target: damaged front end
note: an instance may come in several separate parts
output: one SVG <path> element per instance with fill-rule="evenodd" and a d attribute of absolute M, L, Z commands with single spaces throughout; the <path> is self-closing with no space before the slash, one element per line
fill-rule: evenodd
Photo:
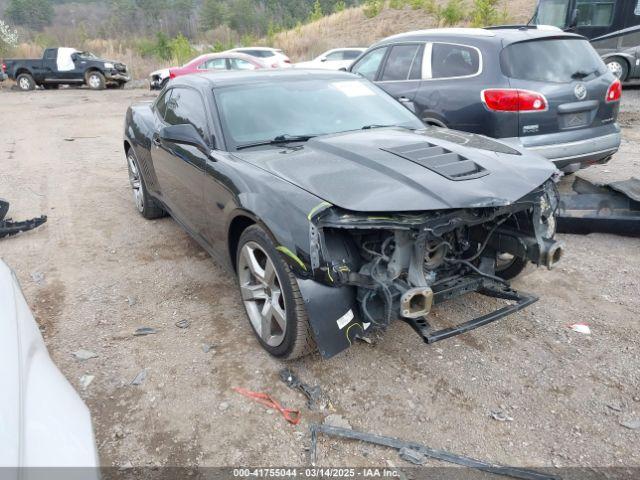
<path fill-rule="evenodd" d="M 310 261 L 315 282 L 323 283 L 327 302 L 321 302 L 325 316 L 309 312 L 310 321 L 321 351 L 325 357 L 332 356 L 350 345 L 354 338 L 370 328 L 386 328 L 392 320 L 399 318 L 410 324 L 428 344 L 468 331 L 496 320 L 536 302 L 536 297 L 514 291 L 503 277 L 505 256 L 524 265 L 527 261 L 550 268 L 557 264 L 563 253 L 563 244 L 554 240 L 558 194 L 553 181 L 549 182 L 517 201 L 503 206 L 406 213 L 373 215 L 349 212 L 325 203 L 310 212 Z M 512 304 L 491 313 L 443 330 L 435 331 L 426 319 L 433 305 L 470 292 L 511 300 Z M 330 300 L 328 291 L 341 287 L 343 300 Z M 321 317 L 325 318 L 329 310 L 338 318 L 337 323 L 317 320 Z M 349 296 L 354 297 L 355 313 L 350 309 L 345 313 Z M 301 280 L 301 291 L 305 292 L 309 280 Z"/>

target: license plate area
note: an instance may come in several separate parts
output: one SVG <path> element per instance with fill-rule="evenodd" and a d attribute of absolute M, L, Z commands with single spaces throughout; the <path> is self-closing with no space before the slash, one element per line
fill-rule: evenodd
<path fill-rule="evenodd" d="M 559 128 L 563 130 L 573 129 L 587 126 L 591 123 L 592 111 L 584 111 L 582 112 L 577 112 L 567 113 L 559 115 Z"/>

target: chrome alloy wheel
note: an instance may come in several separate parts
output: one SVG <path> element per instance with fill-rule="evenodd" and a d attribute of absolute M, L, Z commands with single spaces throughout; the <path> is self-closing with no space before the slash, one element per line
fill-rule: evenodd
<path fill-rule="evenodd" d="M 21 90 L 29 90 L 31 86 L 30 81 L 28 78 L 24 77 L 22 77 L 19 82 L 19 86 Z"/>
<path fill-rule="evenodd" d="M 142 213 L 144 209 L 144 194 L 143 189 L 142 182 L 139 171 L 133 153 L 129 152 L 127 156 L 128 169 L 129 173 L 129 179 L 130 183 L 133 193 L 135 203 L 138 211 Z"/>
<path fill-rule="evenodd" d="M 91 74 L 89 77 L 88 81 L 90 88 L 95 89 L 99 89 L 101 85 L 101 81 L 100 77 L 96 74 Z"/>
<path fill-rule="evenodd" d="M 622 76 L 623 72 L 623 68 L 621 64 L 617 61 L 614 60 L 607 63 L 607 66 L 610 72 L 611 71 L 619 80 Z"/>
<path fill-rule="evenodd" d="M 241 248 L 238 264 L 238 277 L 242 298 L 251 323 L 258 336 L 268 345 L 272 347 L 278 347 L 284 340 L 286 329 L 287 319 L 283 293 L 281 287 L 281 283 L 272 260 L 262 247 L 255 242 L 249 241 Z"/>

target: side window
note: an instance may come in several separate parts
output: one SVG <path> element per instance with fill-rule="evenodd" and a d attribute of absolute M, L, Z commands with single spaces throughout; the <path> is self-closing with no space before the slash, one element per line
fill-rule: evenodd
<path fill-rule="evenodd" d="M 400 45 L 392 47 L 391 51 L 387 59 L 381 79 L 381 81 L 395 81 L 412 79 L 412 75 L 416 75 L 416 73 L 421 71 L 422 53 L 424 45 L 416 44 Z M 420 63 L 420 68 L 413 68 L 416 63 Z M 420 78 L 419 73 L 416 78 Z"/>
<path fill-rule="evenodd" d="M 222 58 L 216 58 L 208 60 L 202 64 L 200 66 L 198 69 L 209 70 L 227 70 L 226 63 L 226 59 Z"/>
<path fill-rule="evenodd" d="M 253 64 L 243 59 L 231 58 L 230 60 L 229 58 L 230 68 L 232 70 L 254 70 L 257 68 Z"/>
<path fill-rule="evenodd" d="M 638 0 L 634 9 L 634 15 L 636 16 L 640 16 L 640 0 Z"/>
<path fill-rule="evenodd" d="M 344 52 L 340 51 L 336 51 L 338 52 L 333 52 L 327 55 L 326 56 L 326 60 L 329 61 L 339 61 L 343 60 L 344 56 Z"/>
<path fill-rule="evenodd" d="M 174 88 L 170 99 L 167 103 L 165 118 L 165 122 L 171 125 L 192 124 L 204 139 L 208 138 L 207 117 L 202 97 L 197 91 L 185 88 Z"/>
<path fill-rule="evenodd" d="M 578 11 L 578 26 L 595 26 L 602 27 L 612 25 L 615 8 L 615 0 L 576 0 L 576 7 Z"/>
<path fill-rule="evenodd" d="M 53 49 L 47 49 L 45 52 L 45 59 L 48 60 L 56 60 L 57 58 L 57 52 Z"/>
<path fill-rule="evenodd" d="M 432 78 L 446 78 L 470 76 L 479 73 L 480 67 L 480 56 L 478 51 L 474 48 L 466 46 L 440 43 L 434 43 L 432 47 Z"/>
<path fill-rule="evenodd" d="M 357 50 L 346 50 L 348 51 L 343 51 L 343 59 L 346 60 L 354 60 L 359 57 L 362 52 Z"/>
<path fill-rule="evenodd" d="M 387 48 L 383 47 L 374 50 L 365 55 L 362 59 L 361 58 L 351 71 L 357 73 L 368 79 L 373 81 L 386 52 Z"/>
<path fill-rule="evenodd" d="M 155 107 L 156 110 L 161 119 L 164 119 L 167 107 L 167 103 L 170 99 L 172 90 L 167 90 L 156 100 Z"/>

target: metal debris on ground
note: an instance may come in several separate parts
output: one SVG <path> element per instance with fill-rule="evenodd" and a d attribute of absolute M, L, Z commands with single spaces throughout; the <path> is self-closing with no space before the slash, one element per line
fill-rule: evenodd
<path fill-rule="evenodd" d="M 144 369 L 139 372 L 131 382 L 131 385 L 139 385 L 143 383 L 146 378 L 147 374 L 147 373 L 146 369 Z"/>
<path fill-rule="evenodd" d="M 3 199 L 0 199 L 0 238 L 11 236 L 37 228 L 47 221 L 47 216 L 45 215 L 24 221 L 14 221 L 10 218 L 6 218 L 9 208 L 9 202 Z"/>
<path fill-rule="evenodd" d="M 632 430 L 636 430 L 640 429 L 640 418 L 636 420 L 624 421 L 620 422 L 620 425 L 624 427 Z"/>
<path fill-rule="evenodd" d="M 582 323 L 576 323 L 568 326 L 573 331 L 577 333 L 585 334 L 586 335 L 590 335 L 591 333 L 590 327 L 586 324 Z"/>
<path fill-rule="evenodd" d="M 301 381 L 297 375 L 289 368 L 284 368 L 279 373 L 281 380 L 291 388 L 301 391 L 307 398 L 307 405 L 312 411 L 320 407 L 320 403 L 323 398 L 323 394 L 319 386 L 311 386 Z"/>
<path fill-rule="evenodd" d="M 45 277 L 44 273 L 40 272 L 32 272 L 31 275 L 32 281 L 38 284 L 42 283 L 42 280 L 43 282 Z"/>
<path fill-rule="evenodd" d="M 141 327 L 137 329 L 136 330 L 133 335 L 136 336 L 144 336 L 152 334 L 157 334 L 158 330 L 152 327 Z"/>
<path fill-rule="evenodd" d="M 98 357 L 98 354 L 92 351 L 82 349 L 79 350 L 71 354 L 77 359 L 83 361 Z"/>
<path fill-rule="evenodd" d="M 506 413 L 506 412 L 499 410 L 494 410 L 489 413 L 489 416 L 495 420 L 502 422 L 509 422 L 513 421 L 513 418 Z"/>
<path fill-rule="evenodd" d="M 80 385 L 82 389 L 82 390 L 86 390 L 92 382 L 96 376 L 92 375 L 84 375 L 80 377 Z"/>
<path fill-rule="evenodd" d="M 404 447 L 399 450 L 399 455 L 403 460 L 407 461 L 416 465 L 422 465 L 427 462 L 427 457 L 418 451 L 412 448 Z"/>
<path fill-rule="evenodd" d="M 311 442 L 310 450 L 311 462 L 314 466 L 317 459 L 317 434 L 321 433 L 332 436 L 362 441 L 399 450 L 410 449 L 413 456 L 416 452 L 426 457 L 494 474 L 527 480 L 559 480 L 559 477 L 532 470 L 495 464 L 448 452 L 431 448 L 421 444 L 402 440 L 397 438 L 361 432 L 349 429 L 334 427 L 326 425 L 310 424 Z"/>
<path fill-rule="evenodd" d="M 268 394 L 260 392 L 256 392 L 241 388 L 242 387 L 233 387 L 234 391 L 244 396 L 252 399 L 269 408 L 279 411 L 286 421 L 296 426 L 301 421 L 301 415 L 299 410 L 287 409 L 283 407 L 274 399 Z"/>
<path fill-rule="evenodd" d="M 190 325 L 190 324 L 189 320 L 184 319 L 175 323 L 175 326 L 179 328 L 184 329 L 188 328 Z"/>
<path fill-rule="evenodd" d="M 136 297 L 128 296 L 127 299 L 128 304 L 131 308 L 133 306 L 137 303 L 137 299 Z"/>
<path fill-rule="evenodd" d="M 215 353 L 215 346 L 212 344 L 204 343 L 206 344 L 202 344 L 202 349 L 204 353 L 208 353 L 210 352 Z"/>

